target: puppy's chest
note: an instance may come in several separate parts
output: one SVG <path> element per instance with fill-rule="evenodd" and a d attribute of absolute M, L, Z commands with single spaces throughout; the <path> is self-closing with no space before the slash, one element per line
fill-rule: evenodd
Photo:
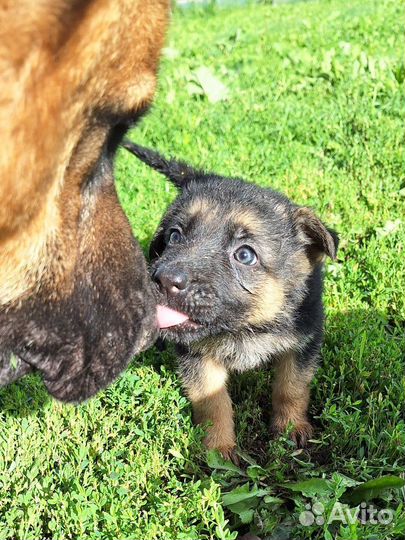
<path fill-rule="evenodd" d="M 223 364 L 228 370 L 240 372 L 258 367 L 267 362 L 271 361 L 272 358 L 287 351 L 298 348 L 303 339 L 293 333 L 287 333 L 284 335 L 275 335 L 268 333 L 239 336 L 227 335 L 206 339 L 192 345 L 192 351 L 203 356 L 208 356 Z"/>

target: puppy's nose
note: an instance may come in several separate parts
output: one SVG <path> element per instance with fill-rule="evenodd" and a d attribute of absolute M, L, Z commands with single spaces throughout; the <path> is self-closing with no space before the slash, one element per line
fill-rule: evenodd
<path fill-rule="evenodd" d="M 161 268 L 156 271 L 153 276 L 154 280 L 158 282 L 169 294 L 177 294 L 181 291 L 183 291 L 187 288 L 188 284 L 188 277 L 187 273 L 183 270 L 179 269 L 167 269 Z"/>

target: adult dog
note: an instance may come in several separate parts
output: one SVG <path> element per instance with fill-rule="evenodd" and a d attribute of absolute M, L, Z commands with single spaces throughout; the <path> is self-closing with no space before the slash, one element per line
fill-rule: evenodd
<path fill-rule="evenodd" d="M 147 109 L 154 95 L 157 68 L 169 11 L 169 2 L 165 0 L 24 0 L 16 2 L 0 1 L 0 72 L 1 76 L 0 133 L 0 387 L 34 369 L 40 372 L 49 392 L 60 400 L 79 401 L 90 396 L 111 382 L 128 363 L 133 354 L 150 345 L 156 337 L 156 307 L 144 258 L 119 204 L 114 186 L 112 162 L 118 145 L 124 133 Z"/>

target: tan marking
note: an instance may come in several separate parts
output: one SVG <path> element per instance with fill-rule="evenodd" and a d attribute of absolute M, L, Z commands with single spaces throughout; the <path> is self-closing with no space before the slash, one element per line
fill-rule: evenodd
<path fill-rule="evenodd" d="M 273 206 L 273 211 L 283 218 L 287 218 L 288 220 L 288 208 L 286 204 L 280 203 L 276 203 L 274 207 Z"/>
<path fill-rule="evenodd" d="M 16 298 L 20 298 L 30 289 L 40 282 L 47 269 L 49 262 L 49 253 L 52 249 L 52 245 L 56 240 L 58 217 L 56 206 L 46 203 L 38 217 L 26 230 L 21 232 L 16 241 L 5 242 L 0 251 L 2 260 L 0 267 L 0 305 L 4 305 L 12 301 Z M 41 229 L 44 223 L 48 224 L 46 234 Z M 46 216 L 41 216 L 43 211 Z"/>
<path fill-rule="evenodd" d="M 294 425 L 295 432 L 299 432 L 301 436 L 307 438 L 311 436 L 312 428 L 307 419 L 307 413 L 310 395 L 310 390 L 309 386 L 314 374 L 314 368 L 308 367 L 304 370 L 299 370 L 296 363 L 295 353 L 289 351 L 279 359 L 275 367 L 275 379 L 273 385 L 272 403 L 273 405 L 273 426 L 277 432 L 284 432 L 290 423 Z"/>
<path fill-rule="evenodd" d="M 251 312 L 247 320 L 251 324 L 260 324 L 268 322 L 274 319 L 276 315 L 280 312 L 284 303 L 284 290 L 282 282 L 270 276 L 266 276 L 261 285 L 256 287 L 254 293 L 254 300 L 252 306 Z"/>
<path fill-rule="evenodd" d="M 232 404 L 231 400 L 226 388 L 227 374 L 226 369 L 214 360 L 207 358 L 203 364 L 203 371 L 201 374 L 200 384 L 194 386 L 191 384 L 185 384 L 186 391 L 193 405 L 194 421 L 198 424 L 209 424 L 207 427 L 207 434 L 204 440 L 205 445 L 211 449 L 217 449 L 227 458 L 231 457 L 232 451 L 235 447 L 236 443 L 234 427 Z"/>
<path fill-rule="evenodd" d="M 252 211 L 246 210 L 241 210 L 232 212 L 229 217 L 233 221 L 236 226 L 241 228 L 254 235 L 254 234 L 259 232 L 263 229 L 263 225 L 259 217 Z"/>
<path fill-rule="evenodd" d="M 217 207 L 213 204 L 203 198 L 197 198 L 192 201 L 188 208 L 188 213 L 190 217 L 201 216 L 203 217 L 212 215 L 217 213 Z"/>
<path fill-rule="evenodd" d="M 68 286 L 79 249 L 78 222 L 84 205 L 81 184 L 98 158 L 109 128 L 103 115 L 134 113 L 152 100 L 155 88 L 156 72 L 169 12 L 169 0 L 99 0 L 68 2 L 64 0 L 22 0 L 0 6 L 0 71 L 2 80 L 0 110 L 0 138 L 2 144 L 0 158 L 0 305 L 16 302 L 24 295 L 34 293 L 50 282 L 52 289 L 60 291 Z M 113 211 L 117 214 L 122 211 L 117 201 Z"/>
<path fill-rule="evenodd" d="M 311 273 L 313 269 L 313 265 L 311 264 L 309 259 L 306 253 L 302 252 L 300 252 L 294 255 L 295 259 L 295 269 L 299 272 L 300 276 L 300 277 L 305 278 Z"/>
<path fill-rule="evenodd" d="M 228 361 L 230 370 L 241 372 L 258 367 L 263 364 L 268 362 L 270 356 L 275 356 L 295 348 L 304 347 L 313 336 L 310 334 L 304 337 L 289 333 L 282 335 L 276 337 L 267 333 L 262 334 L 250 333 L 248 335 L 238 336 L 227 334 L 219 336 L 207 338 L 195 343 L 191 344 L 191 349 L 195 352 L 207 357 L 220 358 Z"/>
<path fill-rule="evenodd" d="M 193 403 L 194 421 L 198 424 L 208 424 L 207 429 L 207 434 L 204 440 L 206 447 L 210 449 L 218 449 L 224 456 L 229 458 L 236 445 L 236 440 L 234 430 L 234 426 L 232 404 L 230 397 L 226 389 L 222 389 L 208 398 Z"/>
<path fill-rule="evenodd" d="M 123 101 L 126 107 L 130 109 L 137 110 L 150 103 L 151 99 L 155 92 L 156 86 L 156 78 L 154 73 L 146 71 L 141 73 L 135 82 L 124 87 L 124 97 Z"/>
<path fill-rule="evenodd" d="M 221 365 L 215 361 L 209 358 L 204 360 L 203 367 L 203 372 L 200 374 L 201 378 L 201 385 L 187 389 L 187 393 L 191 400 L 195 401 L 200 399 L 204 399 L 216 393 L 225 387 L 228 375 L 226 369 Z"/>

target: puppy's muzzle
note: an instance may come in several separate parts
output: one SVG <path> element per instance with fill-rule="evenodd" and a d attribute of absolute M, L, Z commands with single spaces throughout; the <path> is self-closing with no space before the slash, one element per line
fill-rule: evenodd
<path fill-rule="evenodd" d="M 188 273 L 184 269 L 179 267 L 167 266 L 162 266 L 155 271 L 152 277 L 157 282 L 161 289 L 169 295 L 176 295 L 187 290 L 190 281 Z"/>

